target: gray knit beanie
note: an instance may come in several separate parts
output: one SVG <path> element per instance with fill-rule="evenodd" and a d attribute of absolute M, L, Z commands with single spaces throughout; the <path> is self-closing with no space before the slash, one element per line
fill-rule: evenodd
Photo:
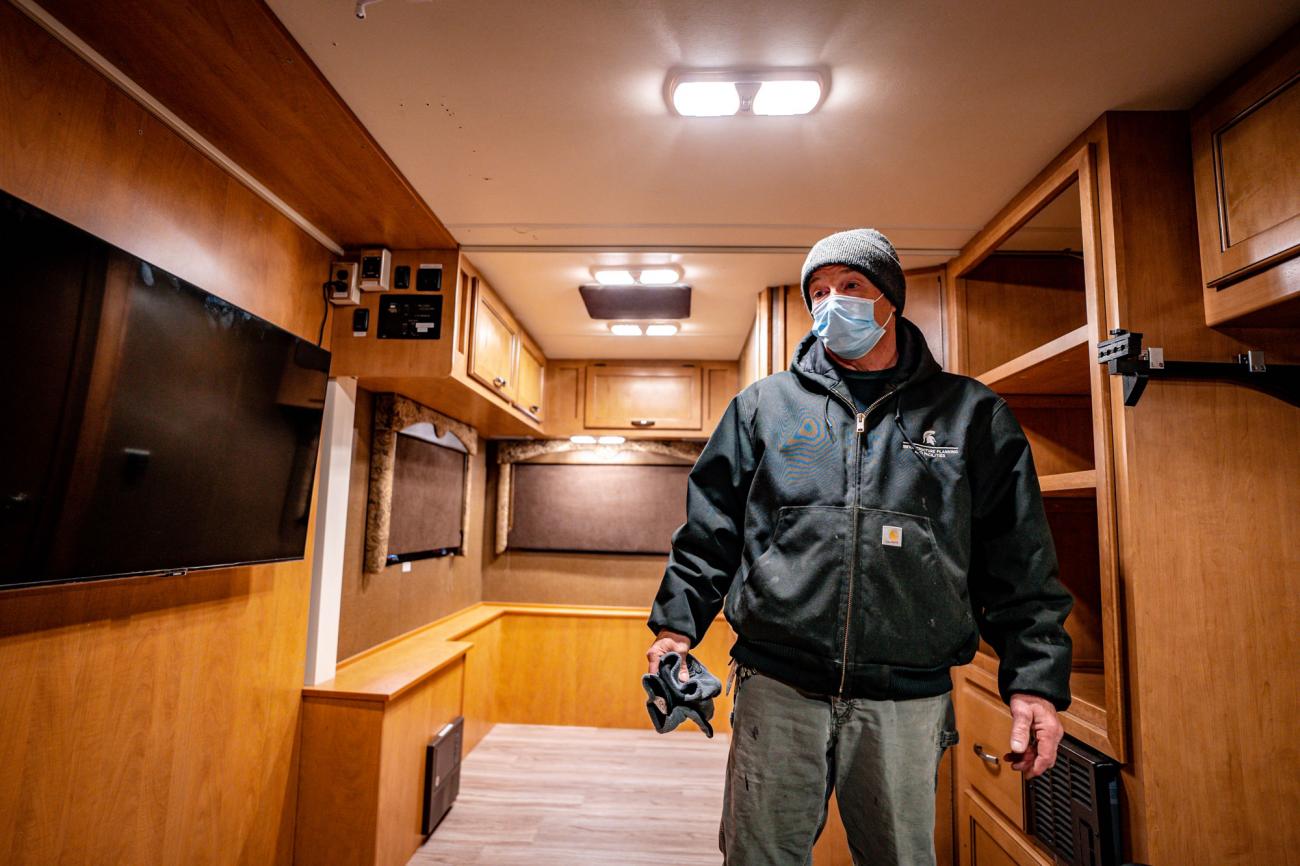
<path fill-rule="evenodd" d="M 813 271 L 822 266 L 836 264 L 853 268 L 868 277 L 892 303 L 899 315 L 903 312 L 906 291 L 904 275 L 894 247 L 884 235 L 875 229 L 860 228 L 836 233 L 819 240 L 811 249 L 802 267 L 802 293 L 805 304 L 810 310 L 809 281 Z"/>

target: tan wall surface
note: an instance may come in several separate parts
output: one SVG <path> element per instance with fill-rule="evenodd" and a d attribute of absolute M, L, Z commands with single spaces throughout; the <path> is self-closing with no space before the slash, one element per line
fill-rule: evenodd
<path fill-rule="evenodd" d="M 483 546 L 482 601 L 596 605 L 623 605 L 649 608 L 656 594 L 667 560 L 666 556 L 547 553 L 508 551 L 500 556 L 493 555 L 493 538 L 496 511 L 497 467 L 494 456 L 489 456 L 485 511 L 488 516 Z"/>
<path fill-rule="evenodd" d="M 0 848 L 0 861 L 9 864 L 282 864 L 291 861 L 300 699 L 311 579 L 309 561 L 192 573 L 180 578 L 143 578 L 0 593 Z M 322 311 L 320 283 L 330 258 L 324 249 L 7 4 L 0 5 L 0 187 L 295 333 L 314 339 Z"/>
<path fill-rule="evenodd" d="M 373 419 L 373 393 L 358 388 L 344 563 L 343 586 L 340 614 L 338 657 L 343 659 L 482 600 L 481 552 L 485 522 L 483 511 L 486 443 L 480 443 L 479 453 L 470 457 L 471 486 L 469 528 L 464 555 L 412 561 L 410 572 L 402 573 L 400 566 L 390 566 L 378 575 L 367 575 L 363 571 L 365 522 Z"/>

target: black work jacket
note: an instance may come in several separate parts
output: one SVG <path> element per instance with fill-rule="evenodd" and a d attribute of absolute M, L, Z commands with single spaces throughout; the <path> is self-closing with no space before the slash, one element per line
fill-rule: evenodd
<path fill-rule="evenodd" d="M 688 636 L 695 647 L 721 608 L 739 637 L 731 652 L 736 660 L 800 688 L 822 694 L 887 699 L 933 696 L 951 689 L 950 667 L 971 661 L 982 635 L 1000 656 L 999 686 L 1004 702 L 1014 691 L 1044 696 L 1061 710 L 1070 704 L 1071 641 L 1063 626 L 1073 599 L 1057 577 L 1057 559 L 1028 442 L 1006 402 L 982 383 L 941 370 L 915 324 L 898 319 L 899 362 L 883 396 L 861 413 L 815 334 L 804 337 L 789 369 L 755 382 L 733 399 L 689 475 L 687 521 L 674 533 L 667 567 L 647 624 L 655 634 L 663 627 Z"/>

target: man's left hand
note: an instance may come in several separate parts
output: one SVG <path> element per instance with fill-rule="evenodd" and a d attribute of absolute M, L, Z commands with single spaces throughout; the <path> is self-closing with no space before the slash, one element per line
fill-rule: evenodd
<path fill-rule="evenodd" d="M 1010 699 L 1012 722 L 1010 742 L 1011 753 L 1004 755 L 1004 760 L 1012 761 L 1012 769 L 1021 771 L 1025 780 L 1035 778 L 1053 767 L 1056 760 L 1057 748 L 1063 734 L 1063 729 L 1053 705 L 1043 697 L 1015 692 Z"/>

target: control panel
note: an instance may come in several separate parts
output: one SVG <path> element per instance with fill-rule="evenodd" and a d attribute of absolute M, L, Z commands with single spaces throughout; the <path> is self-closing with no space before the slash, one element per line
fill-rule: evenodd
<path fill-rule="evenodd" d="M 440 339 L 443 296 L 438 294 L 423 295 L 395 294 L 385 294 L 380 299 L 378 307 L 378 321 L 376 335 L 379 339 Z"/>

